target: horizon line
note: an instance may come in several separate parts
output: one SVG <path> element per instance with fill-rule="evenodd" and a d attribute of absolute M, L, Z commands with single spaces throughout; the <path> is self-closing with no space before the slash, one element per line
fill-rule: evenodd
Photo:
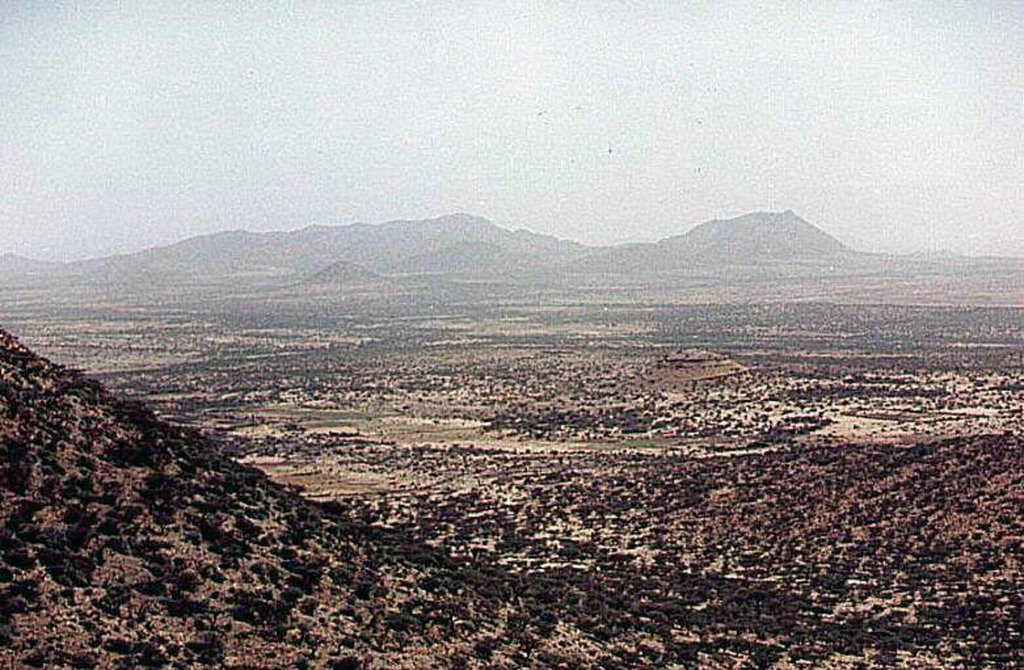
<path fill-rule="evenodd" d="M 512 233 L 523 232 L 571 243 L 594 250 L 608 250 L 623 246 L 653 245 L 685 235 L 701 225 L 714 222 L 727 222 L 754 215 L 781 215 L 790 214 L 836 240 L 854 252 L 871 255 L 904 256 L 941 256 L 967 258 L 1004 258 L 1011 259 L 1024 258 L 1024 253 L 1004 255 L 987 253 L 977 254 L 954 251 L 948 248 L 897 252 L 891 251 L 866 251 L 860 248 L 862 240 L 852 241 L 830 232 L 819 225 L 806 220 L 791 208 L 780 210 L 753 210 L 728 218 L 714 218 L 694 223 L 681 232 L 653 239 L 643 240 L 627 240 L 605 244 L 590 244 L 569 237 L 536 231 L 526 227 L 513 227 L 499 223 L 487 217 L 460 210 L 422 218 L 396 218 L 373 222 L 355 221 L 347 223 L 309 223 L 293 227 L 257 230 L 241 227 L 232 227 L 181 237 L 169 242 L 153 244 L 126 251 L 120 251 L 70 260 L 51 260 L 28 255 L 14 250 L 0 251 L 0 258 L 11 257 L 31 262 L 55 265 L 70 265 L 123 257 L 171 247 L 192 240 L 230 234 L 247 234 L 260 236 L 295 233 L 312 229 L 338 229 L 359 226 L 380 226 L 399 223 L 427 223 L 451 218 L 464 217 L 481 221 Z"/>

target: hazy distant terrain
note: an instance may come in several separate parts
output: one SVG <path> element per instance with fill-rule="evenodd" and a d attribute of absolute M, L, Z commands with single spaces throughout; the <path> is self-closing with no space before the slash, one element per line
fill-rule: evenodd
<path fill-rule="evenodd" d="M 469 215 L 276 233 L 226 232 L 125 255 L 59 266 L 3 257 L 0 314 L 0 346 L 0 665 L 15 667 L 455 668 L 818 667 L 1020 667 L 1022 644 L 1021 496 L 1024 483 L 1024 275 L 1019 259 L 907 257 L 861 253 L 787 210 L 708 222 L 657 243 L 598 248 L 502 227 Z M 87 374 L 50 364 L 24 345 Z"/>
<path fill-rule="evenodd" d="M 762 302 L 804 300 L 941 304 L 1021 304 L 1024 293 L 1024 260 L 1012 258 L 903 256 L 863 253 L 845 245 L 791 211 L 751 213 L 734 219 L 704 222 L 686 233 L 654 243 L 593 247 L 521 230 L 510 231 L 477 217 L 459 214 L 421 221 L 396 221 L 376 225 L 314 226 L 290 232 L 264 233 L 234 231 L 202 236 L 132 254 L 66 264 L 39 263 L 11 256 L 0 258 L 0 271 L 11 289 L 54 293 L 53 299 L 101 300 L 114 295 L 133 302 L 153 297 L 161 301 L 214 303 L 243 296 L 271 301 L 308 300 L 351 302 L 418 295 L 427 300 L 485 301 L 530 298 L 593 301 L 627 299 L 654 302 Z"/>

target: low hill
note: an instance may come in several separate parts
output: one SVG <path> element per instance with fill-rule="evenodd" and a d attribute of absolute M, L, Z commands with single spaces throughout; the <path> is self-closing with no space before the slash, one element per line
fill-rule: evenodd
<path fill-rule="evenodd" d="M 694 382 L 739 374 L 747 371 L 746 367 L 718 353 L 697 349 L 677 352 L 664 358 L 652 371 L 651 377 L 654 383 L 665 389 L 685 389 Z"/>
<path fill-rule="evenodd" d="M 38 274 L 52 272 L 58 270 L 63 267 L 63 264 L 54 262 L 41 261 L 10 253 L 0 254 L 0 276 L 11 275 Z"/>
<path fill-rule="evenodd" d="M 309 278 L 309 282 L 316 284 L 338 285 L 342 286 L 349 285 L 358 285 L 378 282 L 383 279 L 379 274 L 371 271 L 357 264 L 345 261 L 337 261 L 312 274 Z"/>
<path fill-rule="evenodd" d="M 520 248 L 510 249 L 502 245 L 493 243 L 468 241 L 458 243 L 442 248 L 398 260 L 392 266 L 392 271 L 396 274 L 429 274 L 471 278 L 486 278 L 519 277 L 542 271 L 552 263 L 552 258 L 542 253 L 535 254 L 524 251 Z"/>

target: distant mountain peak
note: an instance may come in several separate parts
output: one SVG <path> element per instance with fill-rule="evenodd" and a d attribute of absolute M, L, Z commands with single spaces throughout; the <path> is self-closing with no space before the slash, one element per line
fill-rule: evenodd
<path fill-rule="evenodd" d="M 454 212 L 428 219 L 428 221 L 459 223 L 462 222 L 473 222 L 491 224 L 491 223 L 488 219 L 475 215 L 464 212 Z"/>
<path fill-rule="evenodd" d="M 847 246 L 818 227 L 808 222 L 790 209 L 780 212 L 762 211 L 749 213 L 730 219 L 716 219 L 698 225 L 683 235 L 671 239 L 666 242 L 705 256 L 712 260 L 734 260 L 748 262 L 778 259 L 812 258 L 847 253 L 851 251 Z"/>
<path fill-rule="evenodd" d="M 821 230 L 804 219 L 791 209 L 787 209 L 783 211 L 757 211 L 751 212 L 727 219 L 715 219 L 696 225 L 692 230 L 711 225 L 739 227 L 746 226 L 808 226 L 817 230 Z"/>

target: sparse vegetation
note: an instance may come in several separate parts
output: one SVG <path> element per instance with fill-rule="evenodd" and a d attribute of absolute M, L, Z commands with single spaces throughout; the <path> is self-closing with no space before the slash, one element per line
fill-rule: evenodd
<path fill-rule="evenodd" d="M 150 364 L 126 369 L 121 344 L 154 325 L 112 317 L 21 322 L 20 329 L 43 346 L 73 337 L 113 392 L 46 363 L 5 339 L 0 409 L 4 453 L 0 630 L 6 662 L 40 666 L 244 665 L 258 659 L 269 667 L 394 667 L 428 658 L 445 667 L 567 667 L 951 665 L 1000 668 L 1021 663 L 1020 537 L 1021 433 L 1020 311 L 1013 309 L 806 306 L 576 307 L 556 311 L 515 306 L 490 311 L 345 317 L 315 329 L 290 314 L 166 317 L 139 357 Z M 45 625 L 61 611 L 68 624 Z"/>

